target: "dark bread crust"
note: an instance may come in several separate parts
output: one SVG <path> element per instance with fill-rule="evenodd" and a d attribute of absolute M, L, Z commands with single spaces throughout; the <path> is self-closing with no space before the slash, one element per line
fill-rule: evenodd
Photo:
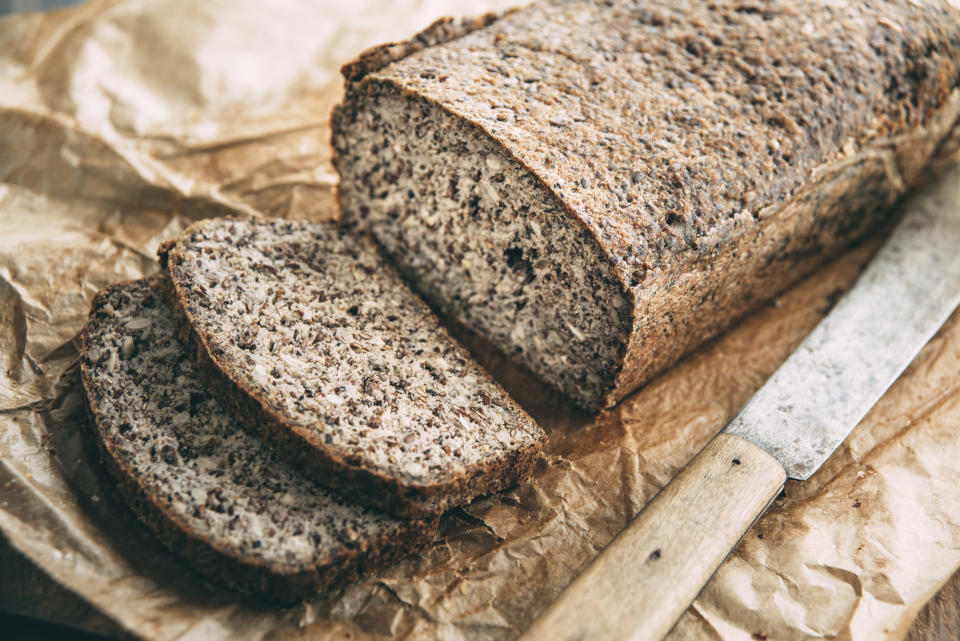
<path fill-rule="evenodd" d="M 139 482 L 141 475 L 129 466 L 115 449 L 113 441 L 106 437 L 108 426 L 100 401 L 105 390 L 98 390 L 91 379 L 88 355 L 91 346 L 89 339 L 94 324 L 92 319 L 80 334 L 82 390 L 91 428 L 103 462 L 117 483 L 120 493 L 137 516 L 167 548 L 190 563 L 200 572 L 237 591 L 269 602 L 290 603 L 322 591 L 336 588 L 405 557 L 427 545 L 433 538 L 437 524 L 437 518 L 405 521 L 394 531 L 384 531 L 377 539 L 364 539 L 345 553 L 318 558 L 314 564 L 277 564 L 242 553 L 236 548 L 198 532 L 173 511 L 165 508 L 166 500 Z M 96 295 L 91 306 L 91 317 L 104 306 L 112 292 L 139 285 L 139 281 L 128 281 L 103 290 Z M 153 277 L 149 286 L 159 296 L 161 288 L 161 280 Z"/>
<path fill-rule="evenodd" d="M 334 112 L 335 164 L 340 170 L 349 140 L 337 138 L 378 97 L 390 93 L 457 119 L 462 127 L 491 142 L 539 181 L 560 210 L 595 239 L 632 309 L 623 329 L 628 336 L 615 363 L 611 363 L 607 391 L 584 404 L 590 409 L 610 406 L 691 350 L 875 227 L 903 194 L 956 153 L 960 120 L 960 14 L 945 3 L 890 2 L 829 8 L 820 3 L 695 3 L 689 14 L 665 1 L 601 3 L 560 1 L 535 3 L 466 36 L 386 63 L 380 70 L 367 65 L 365 76 L 347 76 L 347 96 Z M 647 131 L 675 136 L 666 149 L 625 129 L 610 132 L 608 123 L 648 121 Z M 554 122 L 548 105 L 564 103 L 586 107 L 576 121 Z M 805 23 L 837 30 L 824 38 L 806 37 Z M 346 218 L 362 219 L 362 203 L 342 201 Z M 535 99 L 524 93 L 526 78 L 539 84 Z M 729 174 L 732 148 L 739 153 L 735 173 Z M 634 44 L 651 59 L 628 53 Z M 631 39 L 630 23 L 644 36 Z M 703 144 L 693 154 L 687 140 Z M 632 106 L 647 101 L 650 113 Z"/>
<path fill-rule="evenodd" d="M 393 62 L 407 57 L 420 50 L 450 41 L 489 25 L 504 15 L 508 15 L 517 9 L 513 9 L 502 13 L 491 12 L 474 18 L 467 17 L 459 19 L 445 17 L 438 19 L 425 29 L 408 40 L 374 46 L 360 53 L 356 59 L 346 64 L 341 68 L 341 72 L 348 81 L 357 81 L 367 74 L 378 70 Z"/>
<path fill-rule="evenodd" d="M 300 428 L 295 419 L 282 411 L 268 406 L 246 382 L 235 378 L 217 361 L 224 357 L 198 329 L 190 314 L 186 291 L 178 283 L 177 272 L 182 269 L 183 256 L 175 240 L 163 245 L 158 252 L 162 268 L 166 273 L 164 295 L 178 328 L 179 337 L 216 397 L 241 423 L 247 430 L 269 443 L 276 452 L 306 474 L 350 500 L 406 518 L 421 518 L 437 514 L 452 507 L 464 504 L 480 495 L 494 493 L 512 486 L 532 473 L 546 438 L 541 431 L 539 440 L 526 447 L 517 448 L 483 466 L 445 480 L 426 483 L 409 478 L 390 476 L 351 460 L 316 436 Z M 503 391 L 505 401 L 516 415 L 532 422 L 521 407 Z M 482 382 L 502 391 L 498 383 L 481 367 Z M 203 220 L 183 232 L 186 238 L 195 227 L 205 224 Z M 424 304 L 425 314 L 440 324 Z M 453 338 L 441 328 L 444 337 L 454 343 Z"/>

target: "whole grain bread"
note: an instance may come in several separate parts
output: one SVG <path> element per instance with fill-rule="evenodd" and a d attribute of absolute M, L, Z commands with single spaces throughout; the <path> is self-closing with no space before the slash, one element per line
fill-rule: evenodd
<path fill-rule="evenodd" d="M 332 117 L 335 164 L 341 176 L 339 198 L 346 220 L 363 224 L 429 301 L 589 408 L 607 407 L 876 225 L 900 196 L 956 154 L 960 103 L 960 12 L 945 1 L 880 0 L 872 2 L 697 0 L 693 2 L 554 0 L 534 4 L 433 46 L 376 48 L 344 68 L 347 95 Z"/>
<path fill-rule="evenodd" d="M 94 301 L 89 321 L 82 335 L 81 377 L 91 419 L 103 459 L 116 478 L 122 493 L 139 516 L 167 546 L 210 576 L 241 591 L 276 601 L 290 601 L 329 587 L 416 551 L 432 538 L 437 520 L 400 520 L 347 502 L 317 485 L 278 459 L 266 446 L 242 430 L 211 396 L 176 336 L 176 328 L 160 294 L 161 280 L 156 277 L 119 285 L 101 292 Z"/>
<path fill-rule="evenodd" d="M 339 225 L 215 218 L 195 224 L 160 255 L 171 281 L 170 302 L 185 338 L 216 394 L 249 428 L 264 436 L 280 453 L 331 488 L 359 502 L 405 516 L 432 514 L 513 484 L 529 474 L 542 447 L 545 434 L 442 327 L 425 303 L 410 291 L 367 238 Z"/>

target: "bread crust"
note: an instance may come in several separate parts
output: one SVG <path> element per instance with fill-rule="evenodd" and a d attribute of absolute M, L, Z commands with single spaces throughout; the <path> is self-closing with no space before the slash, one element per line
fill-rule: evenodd
<path fill-rule="evenodd" d="M 538 2 L 466 35 L 426 48 L 412 49 L 407 58 L 383 57 L 379 68 L 367 61 L 362 74 L 347 74 L 346 97 L 333 113 L 333 139 L 364 112 L 367 96 L 388 91 L 450 115 L 529 172 L 562 210 L 597 242 L 632 309 L 623 329 L 628 337 L 611 369 L 606 392 L 584 405 L 591 410 L 611 406 L 693 349 L 877 226 L 898 199 L 957 153 L 960 124 L 960 13 L 945 3 L 914 4 L 892 0 L 871 8 L 829 9 L 821 3 L 798 9 L 793 2 L 769 2 L 761 8 L 734 2 L 711 3 L 716 15 L 685 17 L 682 9 L 660 1 L 600 4 L 569 2 Z M 743 102 L 719 112 L 731 122 L 710 125 L 704 140 L 719 145 L 709 132 L 729 127 L 729 142 L 744 149 L 734 184 L 696 175 L 697 158 L 649 153 L 624 130 L 608 140 L 606 123 L 587 115 L 575 124 L 558 125 L 546 117 L 547 110 L 525 96 L 515 79 L 534 77 L 557 99 L 572 98 L 590 112 L 608 114 L 645 97 L 621 92 L 643 69 L 600 57 L 616 40 L 627 17 L 651 27 L 650 38 L 637 44 L 658 55 L 681 56 L 683 39 L 694 60 L 667 58 L 695 71 L 698 59 L 710 62 L 714 26 L 741 20 L 743 41 L 765 42 L 766 60 L 732 53 L 710 70 L 765 79 L 782 73 L 772 59 L 802 51 L 833 74 L 807 93 L 796 85 L 783 86 L 799 92 L 793 101 L 763 105 L 764 123 L 745 118 Z M 804 24 L 829 24 L 832 19 L 843 28 L 852 45 L 835 50 L 829 38 L 804 40 Z M 499 120 L 488 113 L 490 103 L 525 116 Z M 664 186 L 643 193 L 643 184 L 662 167 Z M 661 118 L 663 128 L 693 134 L 699 130 Z M 600 41 L 593 57 L 573 43 Z M 564 69 L 545 81 L 540 71 L 551 64 Z M 543 44 L 563 33 L 560 50 L 546 50 Z M 641 171 L 640 188 L 618 191 Z M 781 138 L 768 149 L 765 137 L 773 127 Z M 649 66 L 669 77 L 672 72 L 655 58 Z M 635 213 L 646 197 L 654 213 Z M 356 216 L 357 203 L 341 203 L 344 212 Z M 750 151 L 735 128 L 740 127 L 757 151 Z M 779 18 L 796 29 L 773 31 Z M 334 164 L 342 163 L 343 150 L 335 143 Z M 594 85 L 613 88 L 582 91 L 573 87 Z M 739 203 L 742 212 L 720 212 Z M 805 74 L 820 68 L 808 63 Z M 763 20 L 742 22 L 755 14 Z M 718 154 L 708 147 L 701 154 Z"/>
<path fill-rule="evenodd" d="M 501 17 L 513 13 L 517 9 L 512 9 L 501 13 L 490 12 L 474 18 L 467 17 L 459 19 L 443 17 L 433 22 L 425 29 L 408 40 L 383 44 L 368 48 L 341 68 L 341 72 L 348 81 L 358 80 L 369 73 L 376 71 L 393 62 L 407 57 L 420 50 L 453 40 L 491 24 Z"/>
<path fill-rule="evenodd" d="M 165 508 L 166 501 L 140 482 L 140 474 L 126 464 L 115 448 L 113 441 L 107 437 L 106 413 L 101 408 L 101 390 L 96 389 L 90 377 L 90 364 L 87 357 L 91 346 L 89 337 L 94 325 L 92 319 L 80 334 L 81 358 L 80 366 L 82 391 L 92 432 L 104 465 L 112 475 L 122 496 L 137 516 L 168 549 L 186 560 L 202 573 L 239 592 L 271 602 L 290 603 L 324 590 L 334 589 L 377 569 L 388 565 L 422 548 L 432 540 L 437 526 L 437 518 L 405 521 L 399 531 L 385 532 L 377 539 L 363 541 L 361 545 L 344 554 L 319 558 L 315 563 L 282 565 L 270 563 L 263 559 L 242 554 L 239 550 L 198 532 L 173 511 Z M 96 295 L 91 306 L 91 317 L 106 303 L 112 292 L 137 285 L 139 281 L 127 281 L 107 288 Z M 154 277 L 150 286 L 156 294 L 160 294 L 161 280 Z"/>
<path fill-rule="evenodd" d="M 480 495 L 498 492 L 529 476 L 541 453 L 546 438 L 540 430 L 540 440 L 508 452 L 505 456 L 441 482 L 425 483 L 397 476 L 391 476 L 349 460 L 340 452 L 297 425 L 294 418 L 268 405 L 251 386 L 233 376 L 219 360 L 224 357 L 212 347 L 208 338 L 201 333 L 190 313 L 185 289 L 179 285 L 178 271 L 182 268 L 182 248 L 174 241 L 162 246 L 157 254 L 166 273 L 164 295 L 178 328 L 178 335 L 218 400 L 236 416 L 247 430 L 268 442 L 282 457 L 325 486 L 353 501 L 406 518 L 425 518 L 466 503 Z M 503 392 L 506 401 L 515 415 L 532 425 L 533 421 L 515 401 Z M 456 342 L 440 325 L 433 313 L 424 304 L 425 312 L 437 323 L 447 341 Z M 502 391 L 498 383 L 481 367 L 484 382 Z M 210 221 L 199 221 L 185 231 L 184 236 Z M 239 217 L 217 220 L 245 220 Z"/>

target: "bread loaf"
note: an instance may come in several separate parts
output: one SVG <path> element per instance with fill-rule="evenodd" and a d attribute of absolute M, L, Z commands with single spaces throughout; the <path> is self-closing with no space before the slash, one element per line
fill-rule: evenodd
<path fill-rule="evenodd" d="M 427 299 L 588 408 L 607 407 L 876 225 L 900 196 L 956 151 L 960 90 L 960 13 L 944 0 L 863 2 L 698 0 L 692 2 L 556 0 L 536 3 L 443 43 L 436 35 L 372 50 L 345 68 L 347 95 L 332 117 L 335 164 L 340 174 L 339 199 L 346 219 L 365 226 Z"/>
<path fill-rule="evenodd" d="M 368 239 L 340 226 L 282 221 L 215 219 L 194 224 L 160 254 L 171 280 L 170 301 L 182 333 L 217 396 L 254 432 L 263 435 L 279 453 L 331 488 L 362 503 L 405 516 L 432 514 L 511 485 L 529 474 L 542 447 L 545 434 L 441 326 L 426 304 L 409 290 Z"/>
<path fill-rule="evenodd" d="M 81 379 L 102 457 L 115 476 L 127 501 L 163 542 L 198 569 L 239 590 L 277 601 L 290 601 L 354 577 L 422 547 L 434 535 L 436 520 L 400 520 L 353 505 L 322 489 L 278 459 L 268 448 L 239 428 L 237 422 L 212 398 L 176 337 L 176 329 L 158 291 L 161 284 L 158 277 L 116 286 L 96 296 L 88 324 L 82 335 Z"/>

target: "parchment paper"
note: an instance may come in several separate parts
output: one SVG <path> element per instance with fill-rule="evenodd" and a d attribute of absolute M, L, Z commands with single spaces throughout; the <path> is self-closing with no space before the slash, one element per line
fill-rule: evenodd
<path fill-rule="evenodd" d="M 460 335 L 550 434 L 551 444 L 530 483 L 446 514 L 438 538 L 426 552 L 347 589 L 284 610 L 264 606 L 210 585 L 157 543 L 124 506 L 96 457 L 78 387 L 75 338 L 98 287 L 155 271 L 154 249 L 196 218 L 236 211 L 322 219 L 334 216 L 326 118 L 340 88 L 337 68 L 367 45 L 408 36 L 440 15 L 503 8 L 510 2 L 459 3 L 454 0 L 358 0 L 321 4 L 285 2 L 112 2 L 103 0 L 70 10 L 0 19 L 0 532 L 10 554 L 23 561 L 0 568 L 0 605 L 121 636 L 155 639 L 514 638 L 677 470 L 731 417 L 849 286 L 880 240 L 876 238 L 826 267 L 608 412 L 589 418 L 461 330 Z M 792 485 L 745 539 L 671 634 L 671 639 L 901 639 L 915 613 L 960 563 L 960 315 L 955 315 L 828 463 L 809 483 Z M 63 594 L 21 582 L 23 565 L 38 567 Z"/>

